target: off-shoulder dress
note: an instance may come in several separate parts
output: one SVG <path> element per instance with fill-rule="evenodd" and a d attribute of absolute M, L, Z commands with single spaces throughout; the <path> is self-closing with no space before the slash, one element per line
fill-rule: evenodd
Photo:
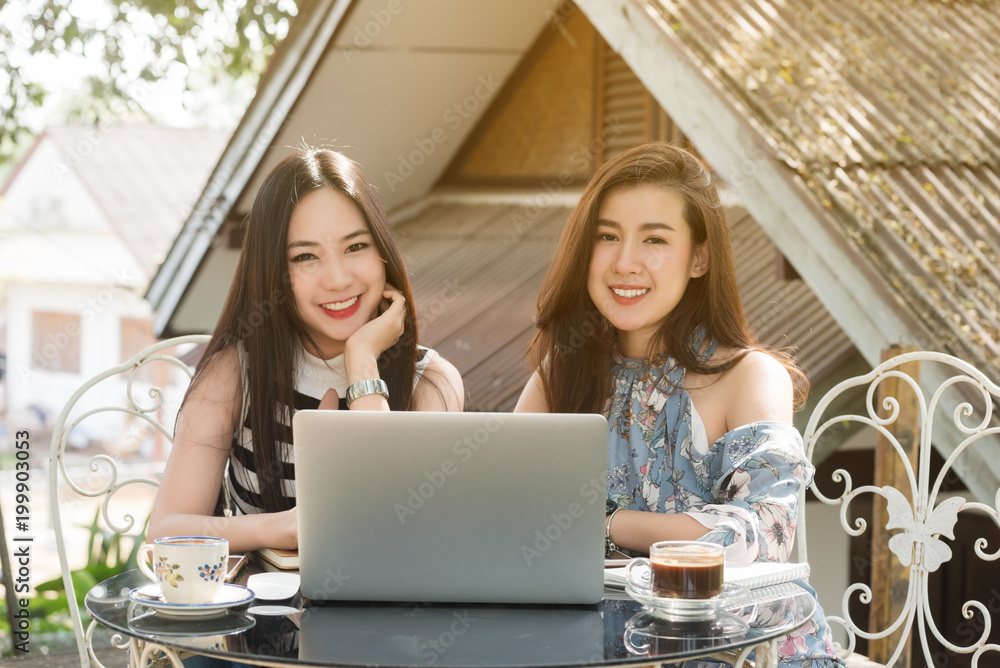
<path fill-rule="evenodd" d="M 797 521 L 799 491 L 811 482 L 815 468 L 806 460 L 801 436 L 792 425 L 776 422 L 759 422 L 735 428 L 709 444 L 704 425 L 684 387 L 685 368 L 666 355 L 651 361 L 624 358 L 616 352 L 613 361 L 614 387 L 606 414 L 609 421 L 607 503 L 609 512 L 617 508 L 666 513 L 685 513 L 705 526 L 705 535 L 699 539 L 725 545 L 727 563 L 742 564 L 758 561 L 788 561 Z M 828 625 L 821 608 L 807 625 L 778 642 L 780 664 L 802 668 L 839 667 L 846 665 L 835 654 Z M 720 665 L 708 660 L 685 662 L 685 668 Z M 706 358 L 713 355 L 715 344 L 701 347 Z M 815 591 L 803 581 L 797 582 L 815 596 Z"/>

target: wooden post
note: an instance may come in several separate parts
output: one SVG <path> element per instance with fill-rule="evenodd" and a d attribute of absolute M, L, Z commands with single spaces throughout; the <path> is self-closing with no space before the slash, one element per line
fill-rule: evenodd
<path fill-rule="evenodd" d="M 869 631 L 877 632 L 886 629 L 902 613 L 909 584 L 909 569 L 903 567 L 887 546 L 891 533 L 884 528 L 888 517 L 885 501 L 876 494 L 874 503 L 871 530 L 871 584 L 873 599 L 869 615 Z M 884 397 L 894 397 L 899 404 L 899 414 L 896 421 L 887 427 L 904 451 L 915 474 L 917 470 L 919 422 L 918 398 L 907 384 L 895 378 L 887 378 L 880 383 L 877 400 L 881 417 L 886 414 L 881 408 Z M 880 434 L 876 440 L 874 482 L 876 486 L 890 486 L 900 491 L 912 503 L 911 487 L 903 462 L 895 448 Z M 887 663 L 907 629 L 905 627 L 886 638 L 869 641 L 869 658 L 879 663 Z M 911 664 L 911 634 L 894 666 L 908 668 Z M 913 351 L 917 348 L 895 345 L 883 351 L 882 361 Z M 919 361 L 896 367 L 919 383 Z"/>

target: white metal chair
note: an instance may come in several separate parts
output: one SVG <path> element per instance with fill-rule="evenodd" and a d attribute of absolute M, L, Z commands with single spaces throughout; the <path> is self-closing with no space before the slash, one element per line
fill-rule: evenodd
<path fill-rule="evenodd" d="M 151 364 L 166 364 L 179 369 L 183 387 L 174 387 L 175 393 L 183 391 L 194 370 L 169 350 L 185 344 L 205 343 L 211 338 L 206 335 L 192 335 L 165 340 L 150 346 L 120 365 L 110 368 L 85 382 L 70 398 L 56 420 L 50 448 L 49 475 L 51 513 L 63 580 L 69 605 L 82 668 L 89 668 L 92 663 L 103 668 L 93 650 L 93 636 L 97 622 L 91 622 L 85 631 L 77 606 L 67 551 L 64 522 L 61 511 L 60 475 L 67 486 L 78 495 L 102 500 L 101 515 L 108 528 L 117 533 L 127 533 L 143 526 L 129 510 L 117 521 L 111 517 L 110 504 L 116 494 L 129 485 L 145 485 L 155 489 L 160 483 L 155 477 L 139 477 L 120 480 L 117 461 L 106 453 L 90 456 L 86 484 L 80 481 L 81 469 L 67 466 L 67 445 L 73 429 L 93 416 L 104 413 L 119 413 L 127 415 L 159 431 L 163 438 L 172 443 L 174 424 L 162 424 L 160 414 L 167 397 L 165 389 L 136 380 L 139 371 Z M 119 376 L 124 380 L 124 395 L 112 404 L 89 408 L 88 396 L 100 382 Z M 112 641 L 117 648 L 124 649 L 129 645 L 116 635 Z M 144 389 L 149 398 L 138 398 L 135 393 Z"/>
<path fill-rule="evenodd" d="M 827 617 L 832 626 L 843 626 L 848 638 L 846 653 L 853 653 L 858 638 L 881 639 L 901 630 L 903 634 L 886 665 L 895 664 L 916 626 L 927 665 L 935 667 L 928 644 L 928 632 L 951 653 L 972 655 L 972 666 L 978 666 L 981 655 L 991 653 L 983 665 L 995 665 L 1000 658 L 1000 645 L 987 643 L 991 628 L 991 612 L 981 600 L 969 600 L 962 607 L 962 614 L 967 621 L 980 614 L 986 629 L 975 642 L 967 645 L 956 644 L 942 635 L 928 600 L 928 575 L 952 558 L 952 550 L 940 537 L 954 538 L 954 527 L 962 511 L 984 512 L 1000 528 L 1000 489 L 992 501 L 995 506 L 954 496 L 938 500 L 943 482 L 957 460 L 975 443 L 986 440 L 993 457 L 1000 456 L 1000 450 L 994 451 L 1000 429 L 995 426 L 994 400 L 1000 396 L 1000 388 L 970 364 L 946 354 L 914 351 L 889 359 L 867 374 L 846 380 L 829 391 L 814 409 L 804 433 L 807 456 L 812 459 L 818 440 L 825 432 L 847 421 L 869 426 L 885 438 L 903 462 L 913 499 L 912 505 L 898 489 L 888 486 L 864 485 L 854 488 L 850 472 L 838 468 L 832 476 L 837 492 L 829 497 L 818 491 L 817 482 L 829 490 L 829 481 L 815 481 L 810 488 L 822 503 L 840 506 L 840 521 L 847 534 L 860 537 L 866 530 L 866 522 L 859 518 L 850 526 L 849 506 L 859 495 L 870 494 L 883 497 L 887 504 L 887 529 L 903 529 L 888 540 L 888 547 L 910 575 L 903 611 L 886 629 L 865 631 L 849 616 L 848 603 L 856 595 L 863 604 L 872 604 L 872 589 L 858 582 L 849 586 L 843 596 L 842 609 Z M 917 466 L 914 471 L 899 441 L 889 430 L 900 414 L 899 396 L 882 399 L 882 418 L 876 405 L 879 387 L 891 377 L 916 394 L 919 418 L 915 441 Z M 944 428 L 955 431 L 958 444 L 932 482 L 930 475 L 932 436 Z M 832 403 L 844 393 L 866 387 L 865 414 L 825 415 Z M 798 561 L 808 561 L 805 516 L 802 512 L 797 530 Z M 987 553 L 988 540 L 979 536 L 973 548 L 979 560 L 994 561 L 1000 557 L 1000 549 Z M 900 369 L 902 365 L 919 361 L 921 384 Z"/>

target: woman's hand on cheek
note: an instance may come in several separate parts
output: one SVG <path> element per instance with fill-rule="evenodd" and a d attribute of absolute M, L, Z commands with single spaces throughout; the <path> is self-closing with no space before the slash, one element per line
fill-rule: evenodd
<path fill-rule="evenodd" d="M 345 343 L 345 357 L 362 356 L 374 359 L 397 342 L 404 330 L 406 305 L 403 293 L 386 283 L 380 312 L 371 320 L 354 332 Z"/>

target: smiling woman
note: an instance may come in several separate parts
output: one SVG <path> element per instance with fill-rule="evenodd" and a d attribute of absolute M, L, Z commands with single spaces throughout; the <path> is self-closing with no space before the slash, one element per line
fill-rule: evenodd
<path fill-rule="evenodd" d="M 538 298 L 537 333 L 529 353 L 534 371 L 517 404 L 516 411 L 602 413 L 608 418 L 608 467 L 605 533 L 606 557 L 647 554 L 652 544 L 667 540 L 700 541 L 722 544 L 728 564 L 787 560 L 794 535 L 800 490 L 811 481 L 813 469 L 805 457 L 802 438 L 791 425 L 797 382 L 800 402 L 808 384 L 791 359 L 757 344 L 742 309 L 726 220 L 712 174 L 694 155 L 666 143 L 655 143 L 634 148 L 608 161 L 594 175 L 566 224 Z M 822 610 L 800 633 L 779 644 L 781 666 L 843 666 L 835 654 Z M 684 668 L 700 668 L 703 662 L 690 662 Z"/>
<path fill-rule="evenodd" d="M 681 301 L 689 279 L 703 276 L 707 270 L 707 245 L 695 245 L 690 227 L 684 220 L 685 201 L 678 193 L 653 185 L 641 185 L 634 188 L 609 192 L 598 213 L 597 230 L 588 278 L 588 292 L 596 307 L 618 331 L 618 346 L 625 356 L 641 358 L 652 347 L 654 338 L 664 319 Z"/>
<path fill-rule="evenodd" d="M 147 539 L 173 535 L 211 535 L 229 539 L 231 550 L 241 552 L 265 547 L 295 549 L 298 542 L 295 503 L 295 475 L 290 433 L 291 415 L 299 409 L 362 410 L 462 410 L 464 391 L 455 368 L 432 350 L 417 345 L 417 324 L 405 267 L 379 202 L 357 164 L 331 150 L 309 150 L 290 156 L 277 165 L 261 185 L 246 223 L 245 241 L 234 279 L 213 337 L 199 365 L 178 416 L 175 438 L 150 521 Z M 222 516 L 223 483 L 233 503 L 231 516 Z"/>
<path fill-rule="evenodd" d="M 342 193 L 328 188 L 322 188 L 305 195 L 292 212 L 288 234 L 288 262 L 291 285 L 297 312 L 315 348 L 312 352 L 325 359 L 330 359 L 344 352 L 344 344 L 355 332 L 372 319 L 383 299 L 388 297 L 398 309 L 401 321 L 405 310 L 405 298 L 399 290 L 387 287 L 385 266 L 363 216 L 351 199 Z"/>

